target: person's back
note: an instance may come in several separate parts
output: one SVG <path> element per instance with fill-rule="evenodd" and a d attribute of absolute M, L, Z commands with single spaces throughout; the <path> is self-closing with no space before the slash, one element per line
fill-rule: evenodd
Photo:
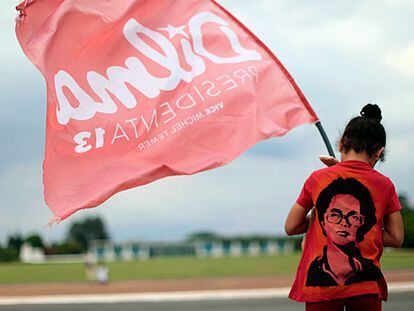
<path fill-rule="evenodd" d="M 305 302 L 307 310 L 321 310 L 325 307 L 338 306 L 330 310 L 342 310 L 345 305 L 352 311 L 351 305 L 355 306 L 355 310 L 361 309 L 367 302 L 370 310 L 381 310 L 381 300 L 387 300 L 387 288 L 379 263 L 384 246 L 400 246 L 402 242 L 402 223 L 399 211 L 401 209 L 394 186 L 390 179 L 377 172 L 373 167 L 378 159 L 382 158 L 385 145 L 385 130 L 383 143 L 379 134 L 379 144 L 371 149 L 368 145 L 378 142 L 378 136 L 371 139 L 359 139 L 355 132 L 363 133 L 371 121 L 359 117 L 352 120 L 346 129 L 340 145 L 342 161 L 332 166 L 315 172 L 308 178 L 296 203 L 286 221 L 286 233 L 291 234 L 299 234 L 307 231 L 303 252 L 294 284 L 289 296 L 293 300 Z M 315 209 L 314 217 L 310 221 L 306 221 L 306 214 L 314 207 Z M 360 144 L 365 144 L 362 149 L 358 149 Z M 368 128 L 374 135 L 378 133 Z"/>

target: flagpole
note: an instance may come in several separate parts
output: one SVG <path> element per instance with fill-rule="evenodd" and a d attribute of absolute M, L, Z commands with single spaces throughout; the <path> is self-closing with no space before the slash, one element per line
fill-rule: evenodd
<path fill-rule="evenodd" d="M 320 120 L 317 120 L 315 124 L 319 131 L 323 139 L 329 154 L 331 156 L 335 158 L 336 157 L 333 149 L 329 139 Z"/>

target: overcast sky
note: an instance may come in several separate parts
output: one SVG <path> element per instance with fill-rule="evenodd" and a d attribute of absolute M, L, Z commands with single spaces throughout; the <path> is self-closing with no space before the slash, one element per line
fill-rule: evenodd
<path fill-rule="evenodd" d="M 78 213 L 67 221 L 50 229 L 43 228 L 52 215 L 44 203 L 42 191 L 42 171 L 45 113 L 45 84 L 41 75 L 22 53 L 14 34 L 15 0 L 1 0 L 0 5 L 0 181 L 0 242 L 9 234 L 38 232 L 49 241 L 60 239 L 65 233 L 70 222 L 89 216 L 100 215 L 107 221 L 112 237 L 121 241 L 142 238 L 176 239 L 198 230 L 211 230 L 226 234 L 244 234 L 255 233 L 278 234 L 283 233 L 283 223 L 289 209 L 295 200 L 306 177 L 314 170 L 321 167 L 316 157 L 327 152 L 314 125 L 303 125 L 284 136 L 260 143 L 227 166 L 193 176 L 172 177 L 118 194 L 96 209 Z M 376 168 L 392 178 L 399 192 L 407 194 L 414 201 L 414 158 L 411 153 L 414 149 L 414 0 L 360 0 L 356 1 L 288 0 L 222 0 L 219 1 L 260 37 L 287 67 L 322 120 L 331 139 L 335 143 L 348 120 L 358 114 L 364 103 L 373 102 L 381 106 L 388 135 L 388 150 L 387 161 Z"/>

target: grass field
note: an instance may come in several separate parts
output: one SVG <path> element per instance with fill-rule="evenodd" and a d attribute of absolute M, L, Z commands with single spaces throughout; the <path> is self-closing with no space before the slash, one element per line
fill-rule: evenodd
<path fill-rule="evenodd" d="M 291 274 L 295 273 L 300 256 L 298 253 L 286 256 L 274 256 L 204 259 L 190 257 L 160 258 L 147 261 L 125 262 L 109 263 L 110 279 L 114 281 L 140 279 L 194 278 L 237 276 L 273 276 Z M 84 265 L 80 264 L 49 264 L 33 265 L 16 263 L 0 265 L 0 284 L 36 283 L 59 282 L 69 282 L 86 281 Z M 383 270 L 414 269 L 414 251 L 399 251 L 395 252 L 385 253 L 382 259 Z"/>

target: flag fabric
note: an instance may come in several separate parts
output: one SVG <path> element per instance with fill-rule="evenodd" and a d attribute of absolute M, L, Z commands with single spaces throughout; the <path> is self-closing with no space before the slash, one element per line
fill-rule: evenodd
<path fill-rule="evenodd" d="M 24 52 L 45 77 L 47 86 L 47 106 L 44 169 L 44 193 L 46 203 L 58 219 L 65 219 L 78 210 L 97 206 L 118 192 L 173 175 L 187 175 L 221 166 L 231 161 L 258 141 L 284 134 L 296 126 L 317 121 L 317 116 L 288 72 L 267 47 L 243 25 L 214 0 L 28 0 L 17 6 L 21 13 L 16 26 L 17 37 Z"/>

